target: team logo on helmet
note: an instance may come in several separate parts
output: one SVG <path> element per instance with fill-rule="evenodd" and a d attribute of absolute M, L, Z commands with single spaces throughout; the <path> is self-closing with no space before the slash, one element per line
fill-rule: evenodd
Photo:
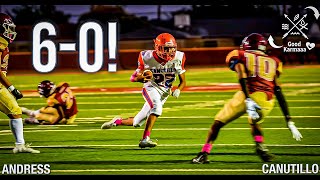
<path fill-rule="evenodd" d="M 2 13 L 0 13 L 1 32 L 1 37 L 5 39 L 8 43 L 12 43 L 15 38 L 16 38 L 17 32 L 16 34 L 15 29 L 16 25 L 13 22 L 10 16 L 6 14 Z"/>
<path fill-rule="evenodd" d="M 45 80 L 41 82 L 38 85 L 38 94 L 39 92 L 40 96 L 43 96 L 47 98 L 48 97 L 54 93 L 55 89 L 55 87 L 56 87 L 54 83 L 48 80 Z"/>

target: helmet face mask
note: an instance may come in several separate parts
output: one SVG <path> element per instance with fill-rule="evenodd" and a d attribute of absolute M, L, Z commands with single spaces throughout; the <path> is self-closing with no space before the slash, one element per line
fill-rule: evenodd
<path fill-rule="evenodd" d="M 266 52 L 267 48 L 267 42 L 265 38 L 260 34 L 256 33 L 253 33 L 247 36 L 242 40 L 242 44 L 240 46 L 241 49 L 246 50 L 259 50 L 265 52 Z"/>
<path fill-rule="evenodd" d="M 156 39 L 154 41 L 155 45 L 154 45 L 156 53 L 160 58 L 166 61 L 170 61 L 170 60 L 174 59 L 176 52 L 177 48 L 177 44 L 175 39 L 171 34 L 167 33 L 163 33 L 159 35 L 158 35 Z"/>
<path fill-rule="evenodd" d="M 15 30 L 16 26 L 13 22 L 10 16 L 6 14 L 2 13 L 0 13 L 0 17 L 1 25 L 0 30 L 1 28 L 1 32 L 0 36 L 4 38 L 4 39 L 8 41 L 8 43 L 12 43 L 14 39 L 15 39 L 17 34 Z"/>
<path fill-rule="evenodd" d="M 41 82 L 38 85 L 38 92 L 42 98 L 43 97 L 48 98 L 49 96 L 53 94 L 54 91 L 56 86 L 55 85 L 54 83 L 48 80 L 45 80 Z"/>

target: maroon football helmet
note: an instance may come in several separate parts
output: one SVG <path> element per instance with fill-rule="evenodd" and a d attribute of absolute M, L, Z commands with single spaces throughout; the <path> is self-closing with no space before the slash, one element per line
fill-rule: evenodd
<path fill-rule="evenodd" d="M 240 47 L 241 49 L 246 50 L 259 50 L 265 52 L 266 52 L 267 46 L 267 42 L 265 38 L 261 34 L 257 33 L 252 33 L 244 38 Z"/>
<path fill-rule="evenodd" d="M 16 26 L 12 20 L 12 18 L 8 15 L 4 13 L 0 13 L 0 36 L 5 39 L 8 43 L 12 43 L 13 41 L 16 37 L 17 33 L 15 32 L 15 28 Z"/>
<path fill-rule="evenodd" d="M 52 94 L 53 94 L 54 91 L 56 86 L 55 85 L 54 83 L 48 80 L 45 80 L 41 82 L 38 85 L 38 93 L 42 96 L 46 97 L 47 98 Z"/>

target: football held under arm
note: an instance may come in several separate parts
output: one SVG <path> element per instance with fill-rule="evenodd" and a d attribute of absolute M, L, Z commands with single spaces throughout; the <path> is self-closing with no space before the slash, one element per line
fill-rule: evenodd
<path fill-rule="evenodd" d="M 130 81 L 133 82 L 143 82 L 145 77 L 142 75 L 142 71 L 143 72 L 145 68 L 144 66 L 143 55 L 142 57 L 143 51 L 139 53 L 138 61 L 137 64 L 138 62 L 138 67 L 133 73 L 130 78 Z"/>

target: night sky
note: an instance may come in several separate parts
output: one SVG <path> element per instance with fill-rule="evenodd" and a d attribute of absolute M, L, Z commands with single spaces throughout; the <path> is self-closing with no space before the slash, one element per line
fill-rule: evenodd
<path fill-rule="evenodd" d="M 147 16 L 149 20 L 157 18 L 157 5 L 125 5 L 123 6 L 126 12 L 130 14 L 134 14 L 139 17 L 142 16 Z M 78 17 L 79 15 L 87 12 L 90 11 L 90 5 L 56 5 L 58 11 L 63 11 L 67 14 L 73 15 L 71 16 L 73 17 L 69 20 L 74 23 L 77 22 Z M 191 5 L 161 5 L 161 9 L 162 13 L 161 19 L 165 19 L 170 18 L 170 12 L 185 9 L 192 9 Z M 20 5 L 0 5 L 0 8 L 1 12 L 11 11 L 13 9 Z"/>

